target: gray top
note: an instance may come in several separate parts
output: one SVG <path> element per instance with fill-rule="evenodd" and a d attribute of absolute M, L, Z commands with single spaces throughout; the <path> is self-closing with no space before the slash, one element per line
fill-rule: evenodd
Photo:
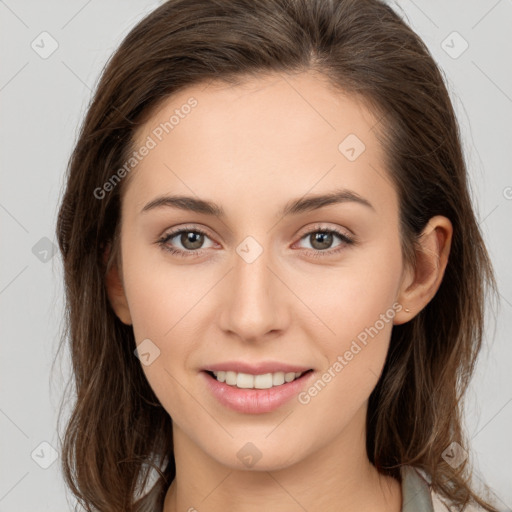
<path fill-rule="evenodd" d="M 400 470 L 402 482 L 401 484 L 402 494 L 402 505 L 401 512 L 436 512 L 437 508 L 434 508 L 430 487 L 428 482 L 420 472 L 411 466 L 402 466 Z M 163 512 L 163 505 L 167 488 L 163 484 L 161 478 L 146 495 L 138 501 L 137 512 Z"/>
<path fill-rule="evenodd" d="M 434 512 L 434 508 L 429 484 L 417 470 L 411 466 L 402 466 L 400 469 L 402 481 L 402 507 L 401 512 Z"/>

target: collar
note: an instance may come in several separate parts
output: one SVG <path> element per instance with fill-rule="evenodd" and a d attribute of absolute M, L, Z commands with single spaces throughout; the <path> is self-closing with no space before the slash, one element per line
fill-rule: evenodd
<path fill-rule="evenodd" d="M 428 482 L 420 471 L 411 466 L 400 466 L 400 471 L 402 482 L 402 507 L 401 512 L 434 512 L 432 497 L 430 487 Z"/>

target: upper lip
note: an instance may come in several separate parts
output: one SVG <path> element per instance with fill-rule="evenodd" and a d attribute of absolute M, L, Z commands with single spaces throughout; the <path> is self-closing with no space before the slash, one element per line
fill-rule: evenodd
<path fill-rule="evenodd" d="M 311 369 L 310 367 L 272 361 L 265 361 L 257 363 L 249 363 L 242 361 L 230 361 L 209 365 L 203 368 L 204 371 L 233 371 L 239 373 L 243 373 L 256 375 L 260 375 L 268 373 L 285 372 L 285 373 L 298 372 L 302 373 Z"/>

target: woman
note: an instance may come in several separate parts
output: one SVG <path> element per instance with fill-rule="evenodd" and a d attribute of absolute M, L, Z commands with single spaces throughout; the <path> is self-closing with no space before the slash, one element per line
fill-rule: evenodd
<path fill-rule="evenodd" d="M 388 6 L 377 0 L 244 0 L 188 1 L 170 0 L 132 29 L 104 70 L 71 159 L 57 229 L 64 265 L 69 317 L 68 322 L 77 400 L 66 430 L 62 453 L 66 481 L 86 510 L 211 510 L 304 510 L 427 511 L 475 507 L 490 511 L 497 509 L 471 489 L 467 445 L 461 425 L 461 405 L 482 341 L 485 289 L 495 290 L 492 268 L 472 208 L 456 118 L 440 72 L 422 41 Z M 150 469 L 159 475 L 152 483 Z"/>

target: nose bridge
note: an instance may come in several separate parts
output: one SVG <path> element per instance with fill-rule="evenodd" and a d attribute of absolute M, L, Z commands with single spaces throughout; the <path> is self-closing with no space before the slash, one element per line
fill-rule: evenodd
<path fill-rule="evenodd" d="M 240 243 L 234 256 L 234 266 L 228 281 L 227 299 L 224 305 L 223 328 L 235 332 L 244 339 L 256 339 L 263 336 L 269 331 L 282 328 L 283 317 L 280 315 L 283 304 L 280 287 L 283 286 L 268 267 L 272 268 L 272 258 L 271 251 L 262 245 L 254 238 L 249 236 Z"/>

